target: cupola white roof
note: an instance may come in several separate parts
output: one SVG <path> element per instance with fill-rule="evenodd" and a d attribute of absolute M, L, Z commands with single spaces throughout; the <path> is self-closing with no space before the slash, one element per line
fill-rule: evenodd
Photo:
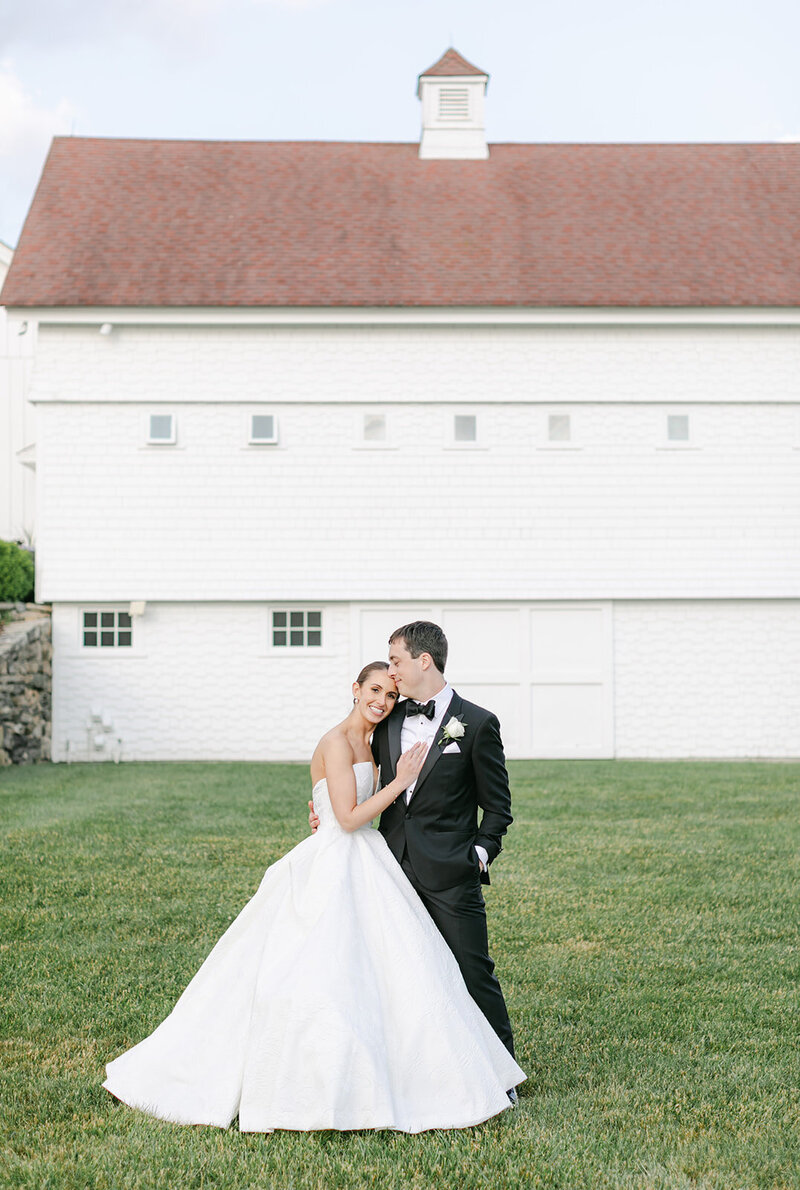
<path fill-rule="evenodd" d="M 422 103 L 422 130 L 419 152 L 420 158 L 485 159 L 489 156 L 484 124 L 484 101 L 489 75 L 469 63 L 451 46 L 436 63 L 419 76 L 417 94 Z"/>

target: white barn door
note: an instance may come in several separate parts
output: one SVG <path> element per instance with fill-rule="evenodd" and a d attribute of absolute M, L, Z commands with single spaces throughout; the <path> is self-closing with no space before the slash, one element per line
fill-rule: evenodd
<path fill-rule="evenodd" d="M 611 758 L 614 754 L 613 701 L 613 651 L 611 606 L 607 604 L 587 605 L 532 605 L 529 611 L 530 703 L 531 756 L 546 758 Z"/>
<path fill-rule="evenodd" d="M 351 639 L 353 644 L 352 671 L 368 660 L 386 658 L 389 633 L 407 621 L 428 618 L 443 625 L 450 647 L 447 678 L 464 697 L 492 710 L 500 721 L 507 756 L 519 758 L 604 758 L 613 756 L 613 651 L 611 605 L 602 603 L 560 604 L 409 604 L 354 606 Z"/>
<path fill-rule="evenodd" d="M 493 711 L 500 721 L 504 746 L 508 756 L 530 756 L 527 723 L 526 669 L 521 647 L 525 611 L 519 606 L 473 606 L 443 608 L 442 623 L 450 646 L 449 679 L 465 698 Z"/>

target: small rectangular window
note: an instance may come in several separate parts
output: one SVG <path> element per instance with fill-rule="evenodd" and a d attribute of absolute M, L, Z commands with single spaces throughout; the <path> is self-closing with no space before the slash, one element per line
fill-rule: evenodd
<path fill-rule="evenodd" d="M 453 431 L 453 438 L 456 443 L 475 443 L 477 440 L 477 420 L 476 415 L 472 414 L 468 415 L 457 415 L 454 416 Z"/>
<path fill-rule="evenodd" d="M 274 414 L 252 414 L 250 418 L 250 424 L 249 443 L 254 444 L 276 444 L 278 440 L 278 432 L 277 419 Z"/>
<path fill-rule="evenodd" d="M 274 610 L 272 614 L 272 647 L 293 649 L 302 648 L 316 648 L 322 646 L 322 615 L 321 611 L 299 610 L 282 611 Z"/>
<path fill-rule="evenodd" d="M 93 647 L 108 648 L 132 646 L 132 617 L 128 612 L 106 611 L 84 611 L 82 621 L 82 639 L 84 647 Z"/>
<path fill-rule="evenodd" d="M 378 408 L 361 408 L 353 410 L 353 450 L 388 450 L 393 449 L 392 436 L 393 424 L 391 415 Z"/>
<path fill-rule="evenodd" d="M 149 419 L 148 440 L 149 444 L 174 444 L 176 440 L 176 420 L 173 414 L 150 414 Z"/>
<path fill-rule="evenodd" d="M 567 414 L 552 414 L 548 416 L 548 441 L 553 442 L 571 442 L 571 417 Z"/>
<path fill-rule="evenodd" d="M 689 428 L 689 416 L 686 414 L 671 414 L 667 416 L 667 439 L 671 442 L 688 442 L 690 437 Z"/>
<path fill-rule="evenodd" d="M 387 433 L 387 426 L 385 414 L 364 414 L 362 432 L 364 442 L 371 442 L 382 443 L 386 441 Z"/>

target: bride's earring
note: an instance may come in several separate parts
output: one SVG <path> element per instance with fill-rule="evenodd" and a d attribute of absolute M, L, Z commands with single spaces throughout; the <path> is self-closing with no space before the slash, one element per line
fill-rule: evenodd
<path fill-rule="evenodd" d="M 353 704 L 356 705 L 357 705 L 360 700 L 356 697 L 354 697 L 353 700 Z"/>

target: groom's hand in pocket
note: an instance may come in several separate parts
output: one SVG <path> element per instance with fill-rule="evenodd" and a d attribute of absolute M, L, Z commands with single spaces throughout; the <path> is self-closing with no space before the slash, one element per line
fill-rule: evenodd
<path fill-rule="evenodd" d="M 309 806 L 309 824 L 312 834 L 316 833 L 319 825 L 319 818 L 314 810 L 313 800 L 309 800 L 308 804 Z"/>

